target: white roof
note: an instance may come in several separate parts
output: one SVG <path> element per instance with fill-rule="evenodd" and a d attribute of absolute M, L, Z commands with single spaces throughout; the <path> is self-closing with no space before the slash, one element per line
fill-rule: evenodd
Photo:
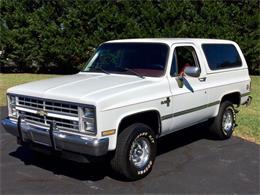
<path fill-rule="evenodd" d="M 235 42 L 229 40 L 215 39 L 209 39 L 191 38 L 140 38 L 136 39 L 126 39 L 112 40 L 105 43 L 114 43 L 121 42 L 119 43 L 133 42 L 131 43 L 138 42 L 143 42 L 148 43 L 146 42 L 159 43 L 164 43 L 170 45 L 174 44 L 175 43 L 192 43 L 196 44 L 211 43 L 229 43 L 234 44 Z"/>

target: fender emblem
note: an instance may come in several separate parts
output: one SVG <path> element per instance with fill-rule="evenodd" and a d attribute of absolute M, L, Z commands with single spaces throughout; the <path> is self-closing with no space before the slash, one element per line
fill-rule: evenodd
<path fill-rule="evenodd" d="M 167 104 L 167 107 L 171 105 L 170 104 L 171 101 L 169 97 L 167 97 L 166 100 L 162 101 L 161 102 L 162 106 L 163 104 Z"/>
<path fill-rule="evenodd" d="M 40 110 L 35 113 L 38 115 L 43 116 L 47 116 L 48 113 L 46 111 Z"/>

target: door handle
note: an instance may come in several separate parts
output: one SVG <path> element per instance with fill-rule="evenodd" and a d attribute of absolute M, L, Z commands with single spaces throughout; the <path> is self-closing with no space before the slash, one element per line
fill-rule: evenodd
<path fill-rule="evenodd" d="M 199 78 L 199 81 L 204 82 L 206 81 L 206 77 L 203 77 Z"/>

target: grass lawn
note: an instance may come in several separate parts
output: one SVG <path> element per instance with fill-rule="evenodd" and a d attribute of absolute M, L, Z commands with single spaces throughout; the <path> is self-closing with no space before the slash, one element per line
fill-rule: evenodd
<path fill-rule="evenodd" d="M 251 95 L 253 98 L 252 104 L 248 107 L 242 106 L 238 115 L 237 114 L 238 122 L 238 126 L 235 131 L 235 135 L 251 141 L 260 144 L 260 88 L 260 76 L 251 76 L 252 80 L 252 91 Z M 32 74 L 0 74 L 0 106 L 6 105 L 6 98 L 5 96 L 7 88 L 20 84 L 36 80 L 45 79 L 57 76 L 59 75 L 54 75 Z"/>
<path fill-rule="evenodd" d="M 240 109 L 240 111 L 237 116 L 237 120 L 238 126 L 235 131 L 235 135 L 236 135 L 243 138 L 257 143 L 260 144 L 260 76 L 251 76 L 252 82 L 252 88 L 251 95 L 253 98 L 251 105 L 247 107 L 243 106 Z"/>

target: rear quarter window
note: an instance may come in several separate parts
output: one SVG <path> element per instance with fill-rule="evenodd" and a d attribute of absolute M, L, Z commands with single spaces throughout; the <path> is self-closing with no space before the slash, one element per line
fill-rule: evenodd
<path fill-rule="evenodd" d="M 217 70 L 221 69 L 238 67 L 242 66 L 242 64 L 241 59 L 237 50 L 235 46 L 231 44 L 204 44 L 203 43 L 202 48 L 204 52 L 210 69 L 213 70 Z"/>

